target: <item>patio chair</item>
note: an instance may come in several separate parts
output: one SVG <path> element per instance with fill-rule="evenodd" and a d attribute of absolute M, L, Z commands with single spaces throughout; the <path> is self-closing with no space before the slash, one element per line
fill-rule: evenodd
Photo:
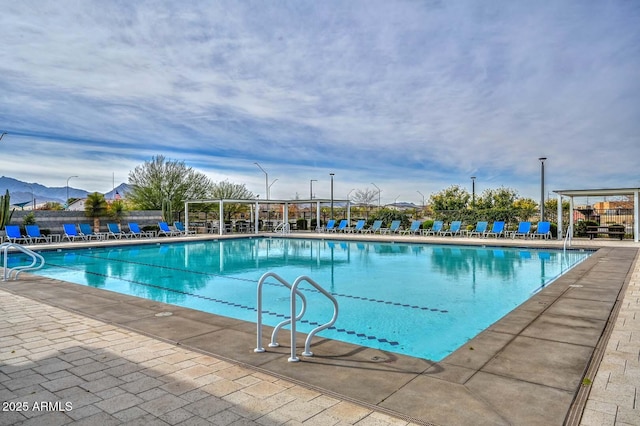
<path fill-rule="evenodd" d="M 399 233 L 405 235 L 410 234 L 415 235 L 420 233 L 420 227 L 422 223 L 422 221 L 418 220 L 414 220 L 411 225 L 409 229 L 399 231 L 401 232 Z"/>
<path fill-rule="evenodd" d="M 34 224 L 35 225 L 25 225 L 25 229 L 26 235 L 32 243 L 42 242 L 47 243 L 51 243 L 51 237 L 47 235 L 43 235 L 40 230 L 39 226 Z"/>
<path fill-rule="evenodd" d="M 486 221 L 478 221 L 475 228 L 466 235 L 470 237 L 475 235 L 480 236 L 484 236 L 484 235 L 487 231 L 488 226 L 488 222 Z"/>
<path fill-rule="evenodd" d="M 336 221 L 334 219 L 330 219 L 326 224 L 324 227 L 320 227 L 318 228 L 318 232 L 333 232 L 335 229 L 335 225 Z"/>
<path fill-rule="evenodd" d="M 25 243 L 30 243 L 30 239 L 26 236 L 22 234 L 18 225 L 5 225 L 5 231 L 7 240 L 12 243 L 18 243 L 22 241 Z"/>
<path fill-rule="evenodd" d="M 63 231 L 64 233 L 62 238 L 67 240 L 71 242 L 77 240 L 86 240 L 85 236 L 79 233 L 75 225 L 73 224 L 63 224 Z"/>
<path fill-rule="evenodd" d="M 180 231 L 173 229 L 170 228 L 167 222 L 163 221 L 159 222 L 158 221 L 159 230 L 158 235 L 163 234 L 161 235 L 170 236 L 176 236 L 181 234 Z"/>
<path fill-rule="evenodd" d="M 461 228 L 462 222 L 460 221 L 453 221 L 450 226 L 449 229 L 440 231 L 439 235 L 440 235 L 444 236 L 449 235 L 453 236 L 461 234 Z"/>
<path fill-rule="evenodd" d="M 380 230 L 383 222 L 381 221 L 383 220 L 375 220 L 370 228 L 365 229 L 361 232 L 364 234 L 365 233 L 370 233 L 374 234 L 381 231 Z"/>
<path fill-rule="evenodd" d="M 114 239 L 120 239 L 124 236 L 125 238 L 129 238 L 130 235 L 121 231 L 120 226 L 116 223 L 107 223 L 107 230 L 108 228 L 107 239 L 114 236 Z"/>
<path fill-rule="evenodd" d="M 129 222 L 128 225 L 129 231 L 129 235 L 135 238 L 150 237 L 156 236 L 154 234 L 154 233 L 147 231 L 142 231 L 139 226 L 138 223 L 134 222 Z"/>
<path fill-rule="evenodd" d="M 182 235 L 194 234 L 196 233 L 195 231 L 186 229 L 183 222 L 179 221 L 175 221 L 174 224 L 174 228 L 179 231 Z M 242 231 L 240 232 L 244 232 L 246 231 Z"/>
<path fill-rule="evenodd" d="M 525 240 L 529 235 L 530 237 L 531 227 L 531 222 L 527 221 L 521 221 L 519 224 L 518 228 L 512 235 L 513 240 L 517 237 L 522 236 Z"/>
<path fill-rule="evenodd" d="M 103 233 L 94 233 L 93 229 L 91 225 L 86 223 L 80 223 L 79 225 L 80 231 L 80 235 L 84 236 L 87 240 L 95 239 L 96 240 L 101 240 L 105 238 L 105 234 Z"/>
<path fill-rule="evenodd" d="M 349 223 L 347 219 L 342 219 L 339 223 L 338 227 L 333 229 L 332 232 L 346 232 L 346 230 L 348 227 L 348 223 Z"/>
<path fill-rule="evenodd" d="M 364 230 L 364 226 L 366 222 L 364 219 L 359 219 L 354 228 L 347 228 L 349 229 L 345 232 L 354 233 L 362 233 Z"/>
<path fill-rule="evenodd" d="M 394 234 L 399 232 L 400 224 L 401 226 L 401 221 L 399 220 L 393 220 L 391 223 L 389 228 L 382 228 L 380 231 L 381 234 Z"/>
<path fill-rule="evenodd" d="M 551 232 L 550 228 L 551 228 L 550 222 L 546 221 L 543 221 L 538 223 L 536 231 L 532 234 L 532 238 L 540 237 L 541 238 L 548 239 L 552 237 Z"/>
<path fill-rule="evenodd" d="M 423 235 L 438 235 L 442 230 L 444 225 L 443 221 L 434 221 L 432 228 L 428 229 L 423 232 Z"/>
<path fill-rule="evenodd" d="M 505 236 L 505 222 L 503 221 L 495 221 L 492 226 L 491 230 L 487 232 L 485 232 L 484 236 L 485 238 L 489 236 L 494 236 L 497 238 L 501 236 Z"/>

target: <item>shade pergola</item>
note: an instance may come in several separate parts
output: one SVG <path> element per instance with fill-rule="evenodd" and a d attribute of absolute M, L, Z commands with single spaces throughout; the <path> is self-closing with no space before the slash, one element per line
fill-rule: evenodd
<path fill-rule="evenodd" d="M 256 213 L 253 215 L 254 225 L 254 233 L 258 235 L 259 221 L 259 217 L 258 213 L 261 205 L 281 205 L 284 207 L 283 212 L 283 223 L 288 223 L 288 206 L 291 204 L 316 204 L 316 218 L 318 225 L 320 222 L 320 217 L 321 205 L 328 204 L 346 204 L 347 218 L 350 222 L 350 201 L 342 199 L 315 199 L 302 200 L 296 199 L 291 200 L 277 199 L 268 200 L 252 199 L 203 199 L 189 200 L 185 201 L 185 225 L 188 230 L 189 222 L 189 205 L 198 204 L 209 204 L 218 203 L 219 207 L 219 217 L 224 218 L 224 204 L 249 204 Z M 219 226 L 219 234 L 222 235 L 224 231 L 224 226 Z"/>
<path fill-rule="evenodd" d="M 634 214 L 634 222 L 633 226 L 634 242 L 639 242 L 639 230 L 640 208 L 639 204 L 640 192 L 640 188 L 615 188 L 613 189 L 590 189 L 568 190 L 554 190 L 553 192 L 558 195 L 558 239 L 562 239 L 563 232 L 562 213 L 562 197 L 568 197 L 570 202 L 570 212 L 574 210 L 573 198 L 577 197 L 588 197 L 611 196 L 633 196 Z M 574 223 L 573 214 L 569 214 L 569 227 L 573 227 Z"/>

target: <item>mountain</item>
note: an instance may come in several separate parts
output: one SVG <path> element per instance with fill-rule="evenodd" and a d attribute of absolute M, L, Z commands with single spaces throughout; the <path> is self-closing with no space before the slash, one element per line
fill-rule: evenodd
<path fill-rule="evenodd" d="M 49 187 L 36 183 L 31 183 L 25 182 L 9 177 L 2 176 L 0 179 L 0 194 L 4 195 L 7 189 L 11 196 L 11 204 L 17 204 L 30 202 L 35 198 L 37 204 L 48 202 L 57 202 L 63 204 L 67 201 L 67 187 Z M 129 185 L 122 183 L 113 190 L 104 194 L 107 200 L 114 199 L 115 190 L 123 197 L 129 190 Z M 79 189 L 69 186 L 68 191 L 69 198 L 85 198 L 91 192 L 81 189 Z"/>

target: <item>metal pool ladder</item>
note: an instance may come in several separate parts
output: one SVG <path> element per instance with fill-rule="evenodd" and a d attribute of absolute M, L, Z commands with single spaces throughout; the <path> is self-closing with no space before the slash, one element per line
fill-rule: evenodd
<path fill-rule="evenodd" d="M 306 311 L 306 297 L 298 288 L 302 282 L 306 282 L 310 284 L 317 290 L 324 295 L 333 303 L 334 309 L 333 315 L 330 321 L 313 329 L 307 336 L 303 356 L 314 356 L 310 349 L 311 339 L 319 332 L 332 326 L 337 319 L 339 310 L 337 301 L 331 294 L 322 288 L 319 284 L 309 277 L 304 275 L 299 277 L 291 284 L 278 275 L 272 272 L 267 272 L 259 279 L 257 287 L 257 345 L 253 352 L 266 352 L 262 345 L 262 287 L 266 279 L 270 277 L 274 278 L 286 287 L 290 289 L 290 317 L 279 323 L 273 330 L 271 340 L 268 347 L 278 347 L 277 338 L 277 334 L 282 327 L 291 324 L 291 355 L 288 359 L 289 362 L 298 362 L 299 358 L 296 355 L 296 322 L 300 320 L 304 315 Z M 300 312 L 296 314 L 296 296 L 299 296 L 302 301 Z"/>
<path fill-rule="evenodd" d="M 275 227 L 273 232 L 275 233 L 279 233 L 284 234 L 282 235 L 288 234 L 292 231 L 290 229 L 290 225 L 288 222 L 284 222 L 279 224 Z"/>
<path fill-rule="evenodd" d="M 39 254 L 19 244 L 11 242 L 7 242 L 0 244 L 0 252 L 3 256 L 3 281 L 7 281 L 9 279 L 17 280 L 19 274 L 24 271 L 35 270 L 41 269 L 44 266 L 45 262 L 44 258 Z M 12 268 L 8 268 L 8 251 L 12 248 L 21 251 L 31 257 L 32 261 L 31 264 L 16 266 Z"/>

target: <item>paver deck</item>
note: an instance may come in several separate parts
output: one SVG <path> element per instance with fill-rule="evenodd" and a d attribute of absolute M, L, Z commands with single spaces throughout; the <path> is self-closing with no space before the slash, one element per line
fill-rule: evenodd
<path fill-rule="evenodd" d="M 602 249 L 441 362 L 437 363 L 319 338 L 313 344 L 315 356 L 294 364 L 286 362 L 288 345 L 255 355 L 255 325 L 248 323 L 83 286 L 27 275 L 16 281 L 0 283 L 0 400 L 27 403 L 28 411 L 19 411 L 15 404 L 0 413 L 0 424 L 76 424 L 340 424 L 547 424 L 578 423 L 588 396 L 582 424 L 638 424 L 637 384 L 640 380 L 638 326 L 640 266 L 637 260 L 638 246 L 633 244 L 614 245 Z M 605 356 L 596 377 L 597 361 L 603 351 Z M 595 379 L 592 385 L 583 385 L 584 375 Z M 617 314 L 617 329 L 613 329 L 612 314 Z M 37 412 L 39 402 L 49 404 Z"/>

